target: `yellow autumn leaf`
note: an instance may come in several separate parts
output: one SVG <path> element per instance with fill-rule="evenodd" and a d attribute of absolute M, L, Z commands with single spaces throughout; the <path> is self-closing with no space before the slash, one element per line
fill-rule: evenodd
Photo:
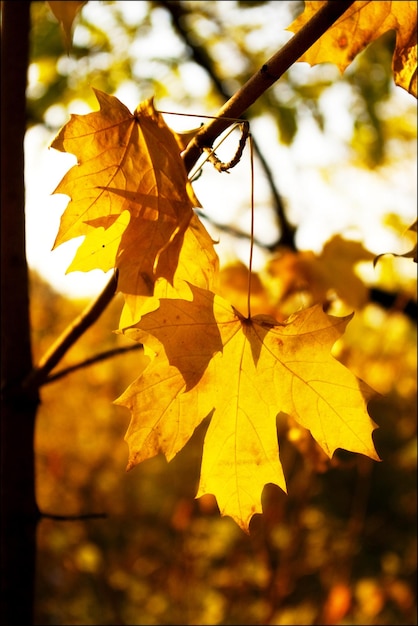
<path fill-rule="evenodd" d="M 71 263 L 67 269 L 67 273 L 74 271 L 88 271 L 99 268 L 106 272 L 115 266 L 115 260 L 118 254 L 121 239 L 130 221 L 130 212 L 125 209 L 108 228 L 101 226 L 96 227 L 86 224 L 85 231 L 87 236 L 79 246 Z"/>
<path fill-rule="evenodd" d="M 153 357 L 145 378 L 141 377 L 130 386 L 115 403 L 127 406 L 133 413 L 131 423 L 126 436 L 130 450 L 128 469 L 160 452 L 170 461 L 188 441 L 197 425 L 205 418 L 212 408 L 213 399 L 210 394 L 199 396 L 199 390 L 196 386 L 203 377 L 207 380 L 208 376 L 207 368 L 213 356 L 222 349 L 222 339 L 214 314 L 214 293 L 193 287 L 194 301 L 162 299 L 158 310 L 143 316 L 139 324 L 123 332 L 126 336 L 145 345 L 146 354 Z M 160 339 L 168 344 L 165 351 Z"/>
<path fill-rule="evenodd" d="M 230 516 L 247 532 L 252 515 L 262 512 L 261 496 L 265 485 L 272 482 L 286 491 L 286 483 L 279 455 L 276 420 L 280 412 L 289 415 L 310 432 L 330 458 L 338 447 L 378 459 L 372 440 L 372 433 L 376 426 L 367 412 L 367 402 L 372 390 L 331 355 L 331 347 L 342 334 L 351 316 L 339 318 L 326 315 L 320 306 L 315 306 L 291 317 L 283 324 L 261 315 L 246 319 L 224 300 L 210 292 L 190 286 L 193 292 L 193 301 L 162 299 L 158 310 L 145 315 L 135 327 L 125 331 L 126 335 L 144 344 L 152 358 L 150 366 L 115 402 L 130 408 L 132 415 L 126 437 L 129 447 L 129 469 L 144 460 L 161 452 L 170 460 L 186 443 L 202 420 L 213 411 L 204 444 L 200 482 L 197 497 L 210 493 L 215 495 L 221 514 Z"/>
<path fill-rule="evenodd" d="M 183 241 L 184 234 L 194 214 L 193 209 L 197 202 L 180 155 L 180 148 L 174 135 L 167 126 L 162 116 L 154 108 L 152 98 L 141 103 L 133 114 L 116 98 L 94 89 L 101 110 L 85 115 L 73 115 L 51 144 L 53 148 L 76 155 L 78 162 L 64 177 L 53 193 L 69 195 L 70 201 L 62 216 L 54 248 L 75 237 L 86 237 L 68 270 L 88 271 L 94 268 L 105 270 L 114 267 L 119 269 L 119 290 L 126 294 L 152 295 L 155 282 L 160 276 L 172 283 Z"/>
<path fill-rule="evenodd" d="M 216 290 L 218 283 L 219 259 L 215 251 L 212 239 L 197 216 L 194 214 L 185 233 L 172 283 L 160 277 L 154 285 L 154 293 L 152 297 L 138 295 L 129 293 L 120 286 L 124 294 L 125 303 L 120 318 L 119 329 L 130 327 L 139 321 L 142 315 L 158 308 L 160 298 L 181 298 L 187 300 L 193 300 L 193 295 L 189 283 L 201 288 L 209 290 Z"/>
<path fill-rule="evenodd" d="M 200 129 L 201 131 L 201 126 L 190 130 L 184 131 L 176 131 L 175 133 L 176 139 L 180 147 L 181 151 L 184 151 L 190 142 L 195 136 Z"/>
<path fill-rule="evenodd" d="M 371 1 L 356 1 L 347 10 L 308 51 L 301 56 L 299 60 L 313 65 L 327 62 L 335 64 L 342 73 L 351 63 L 358 54 L 368 45 L 389 30 L 396 30 L 396 44 L 394 52 L 392 65 L 395 84 L 403 88 L 417 98 L 417 3 L 413 1 L 387 1 L 383 2 Z M 305 1 L 305 11 L 297 17 L 287 29 L 295 34 L 320 9 L 324 2 L 320 0 Z"/>
<path fill-rule="evenodd" d="M 311 251 L 300 251 L 296 253 L 289 251 L 271 260 L 266 267 L 266 271 L 270 279 L 274 280 L 275 287 L 281 283 L 282 299 L 300 291 L 308 290 L 313 303 L 323 303 L 335 295 L 346 303 L 352 309 L 360 309 L 367 303 L 369 296 L 369 289 L 356 273 L 356 266 L 360 261 L 373 261 L 374 255 L 364 248 L 360 242 L 345 240 L 338 234 L 325 243 L 323 249 L 319 254 Z"/>
<path fill-rule="evenodd" d="M 59 1 L 51 0 L 46 2 L 51 11 L 60 24 L 62 30 L 64 35 L 64 38 L 67 49 L 71 47 L 73 25 L 75 18 L 80 9 L 87 3 L 87 0 L 63 0 Z"/>
<path fill-rule="evenodd" d="M 416 263 L 418 263 L 418 257 L 417 244 L 416 242 L 412 249 L 407 252 L 403 254 L 397 254 L 393 252 L 389 252 L 380 254 L 373 258 L 373 266 L 375 267 L 379 259 L 388 254 L 392 255 L 396 257 L 410 258 Z M 408 231 L 417 233 L 417 227 L 418 221 L 416 220 L 408 229 Z"/>

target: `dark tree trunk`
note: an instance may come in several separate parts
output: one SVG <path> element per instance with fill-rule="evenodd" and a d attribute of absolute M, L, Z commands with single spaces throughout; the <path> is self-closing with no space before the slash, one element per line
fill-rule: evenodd
<path fill-rule="evenodd" d="M 38 400 L 37 393 L 23 391 L 22 382 L 32 368 L 29 314 L 28 273 L 25 250 L 25 215 L 24 156 L 23 151 L 26 122 L 25 96 L 27 75 L 30 22 L 30 2 L 2 1 L 1 64 L 1 320 L 1 364 L 2 372 L 1 429 L 1 625 L 33 624 L 33 595 L 35 571 L 36 528 L 39 515 L 35 497 L 34 452 L 33 446 L 34 429 Z"/>

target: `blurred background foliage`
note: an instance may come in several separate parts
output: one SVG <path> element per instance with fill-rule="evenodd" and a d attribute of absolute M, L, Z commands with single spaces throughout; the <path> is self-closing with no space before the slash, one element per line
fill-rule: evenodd
<path fill-rule="evenodd" d="M 113 94 L 131 89 L 139 101 L 154 96 L 163 109 L 166 101 L 177 106 L 174 110 L 215 114 L 227 97 L 232 96 L 291 35 L 285 28 L 303 9 L 304 2 L 211 2 L 178 1 L 130 2 L 101 0 L 84 6 L 77 17 L 73 43 L 69 55 L 57 22 L 45 2 L 32 2 L 33 33 L 28 104 L 28 126 L 41 123 L 56 131 L 68 119 L 68 106 L 75 101 L 83 101 L 94 109 L 97 105 L 91 86 Z M 353 119 L 352 145 L 362 163 L 374 167 L 388 159 L 388 139 L 395 137 L 404 141 L 416 137 L 415 110 L 413 99 L 407 115 L 400 116 L 396 110 L 385 114 L 384 107 L 394 89 L 391 65 L 396 33 L 390 31 L 367 48 L 342 77 L 334 66 L 328 64 L 312 68 L 307 76 L 296 64 L 249 109 L 247 117 L 272 116 L 277 126 L 278 139 L 285 144 L 291 144 L 295 138 L 300 121 L 307 114 L 312 116 L 319 128 L 325 129 L 326 121 L 321 97 L 342 79 L 350 89 L 347 102 Z"/>
<path fill-rule="evenodd" d="M 378 391 L 369 409 L 379 428 L 374 436 L 381 464 L 340 450 L 330 462 L 307 433 L 280 415 L 279 436 L 289 496 L 270 485 L 264 491 L 264 515 L 254 517 L 248 537 L 228 518 L 221 518 L 212 498 L 195 499 L 206 421 L 170 465 L 159 456 L 126 473 L 127 447 L 123 440 L 130 419 L 126 410 L 112 404 L 147 364 L 141 350 L 126 352 L 57 378 L 42 388 L 36 435 L 38 504 L 45 514 L 66 516 L 105 513 L 106 518 L 70 520 L 42 519 L 38 532 L 36 624 L 47 624 L 416 624 L 416 267 L 411 259 L 386 255 L 373 267 L 375 251 L 341 232 L 324 241 L 321 249 L 299 249 L 297 233 L 303 225 L 290 210 L 291 199 L 282 197 L 279 178 L 273 176 L 264 216 L 275 236 L 267 243 L 259 241 L 265 259 L 253 282 L 252 310 L 284 318 L 294 311 L 320 301 L 332 314 L 356 313 L 343 338 L 335 345 L 335 356 Z M 137 103 L 154 95 L 160 109 L 211 115 L 291 36 L 284 30 L 303 8 L 303 2 L 88 2 L 79 14 L 71 51 L 68 55 L 58 25 L 45 2 L 32 2 L 32 46 L 28 93 L 28 129 L 43 126 L 52 137 L 72 113 L 98 108 L 91 86 Z M 395 91 L 390 67 L 395 35 L 389 32 L 360 55 L 342 77 L 331 64 L 309 69 L 295 65 L 247 111 L 249 120 L 271 120 L 276 133 L 269 140 L 293 150 L 306 119 L 323 134 L 333 134 L 337 117 L 350 115 L 350 131 L 343 140 L 348 165 L 362 170 L 385 174 L 416 157 L 416 104 L 413 99 L 401 110 L 390 105 Z M 58 294 L 35 271 L 31 276 L 31 314 L 35 362 L 87 303 Z M 122 302 L 116 297 L 100 319 L 64 357 L 57 372 L 107 350 L 132 347 L 123 336 L 115 334 Z M 222 268 L 221 293 L 239 309 L 246 308 L 247 270 L 238 251 L 227 256 Z M 248 250 L 248 231 L 239 227 L 243 206 L 226 203 L 222 219 L 204 214 L 214 235 Z M 396 234 L 404 253 L 413 247 L 417 236 L 394 207 L 385 217 L 385 227 Z M 344 96 L 344 112 L 327 106 L 338 82 Z M 200 124 L 187 118 L 186 129 Z"/>
<path fill-rule="evenodd" d="M 250 537 L 244 534 L 230 518 L 220 518 L 216 503 L 209 497 L 195 500 L 206 421 L 169 465 L 162 456 L 151 459 L 125 475 L 127 447 L 123 440 L 128 423 L 128 413 L 111 403 L 145 366 L 142 351 L 130 352 L 79 370 L 44 386 L 37 428 L 37 492 L 40 509 L 47 514 L 69 515 L 106 513 L 107 518 L 72 521 L 42 520 L 38 531 L 37 624 L 415 624 L 416 599 L 416 324 L 401 312 L 367 305 L 352 320 L 343 339 L 336 346 L 335 355 L 381 393 L 370 403 L 370 413 L 380 427 L 374 438 L 382 463 L 341 451 L 330 462 L 306 431 L 280 417 L 279 424 L 281 455 L 288 482 L 288 496 L 271 485 L 264 490 L 264 515 L 253 518 Z M 65 300 L 34 274 L 32 302 L 34 345 L 40 353 L 81 309 L 84 303 Z M 109 331 L 117 326 L 121 303 L 115 300 L 78 344 L 69 351 L 59 368 L 65 368 L 105 350 L 128 345 L 123 337 Z M 245 286 L 239 287 L 243 266 L 226 267 L 230 282 L 224 281 L 224 294 L 236 303 L 245 296 Z M 261 284 L 256 291 L 255 306 L 275 313 L 271 296 Z"/>

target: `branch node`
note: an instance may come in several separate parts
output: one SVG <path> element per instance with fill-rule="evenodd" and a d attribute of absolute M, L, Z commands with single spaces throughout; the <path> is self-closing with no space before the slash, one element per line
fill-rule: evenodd
<path fill-rule="evenodd" d="M 278 80 L 279 76 L 277 76 L 270 72 L 268 64 L 264 64 L 261 68 L 260 72 L 262 76 L 269 80 L 270 81 L 274 81 Z"/>

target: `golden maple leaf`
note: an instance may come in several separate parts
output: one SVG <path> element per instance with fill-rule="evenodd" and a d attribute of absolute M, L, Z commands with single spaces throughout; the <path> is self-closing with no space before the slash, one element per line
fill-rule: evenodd
<path fill-rule="evenodd" d="M 80 9 L 87 3 L 87 0 L 51 0 L 46 2 L 53 14 L 60 24 L 64 36 L 65 44 L 68 51 L 71 46 L 73 26 L 75 18 Z"/>
<path fill-rule="evenodd" d="M 395 83 L 417 97 L 417 3 L 413 1 L 378 2 L 374 1 L 356 1 L 347 10 L 307 52 L 298 59 L 312 65 L 328 62 L 335 64 L 343 72 L 354 59 L 366 46 L 389 30 L 396 30 L 396 43 L 392 64 Z M 295 33 L 313 16 L 324 3 L 322 0 L 305 1 L 305 11 L 297 17 L 287 29 Z"/>
<path fill-rule="evenodd" d="M 198 287 L 209 290 L 216 290 L 218 283 L 219 259 L 215 251 L 212 238 L 207 232 L 199 218 L 194 214 L 185 233 L 172 283 L 162 278 L 158 279 L 155 284 L 153 297 L 143 296 L 128 293 L 121 288 L 124 293 L 125 303 L 120 318 L 119 329 L 130 327 L 139 321 L 142 315 L 158 308 L 160 298 L 181 298 L 187 300 L 193 300 L 193 295 L 189 285 L 190 283 Z"/>
<path fill-rule="evenodd" d="M 418 263 L 418 255 L 417 244 L 416 242 L 412 249 L 407 252 L 402 254 L 398 254 L 393 252 L 383 253 L 376 256 L 373 261 L 373 266 L 375 267 L 379 259 L 389 254 L 397 257 L 410 258 L 416 263 Z M 418 228 L 418 221 L 416 220 L 407 230 L 411 232 L 417 232 Z"/>
<path fill-rule="evenodd" d="M 194 214 L 193 207 L 199 205 L 187 177 L 176 138 L 154 107 L 152 98 L 141 103 L 133 114 L 115 97 L 94 89 L 101 110 L 85 115 L 73 115 L 51 144 L 52 148 L 77 155 L 78 163 L 68 171 L 53 193 L 68 194 L 70 201 L 61 218 L 60 226 L 54 247 L 81 235 L 86 236 L 67 271 L 88 271 L 95 268 L 105 271 L 115 267 L 119 269 L 119 289 L 124 293 L 136 295 L 152 295 L 155 282 L 160 276 L 172 283 L 185 232 Z"/>
<path fill-rule="evenodd" d="M 331 355 L 331 347 L 342 334 L 351 316 L 339 318 L 326 315 L 318 305 L 292 316 L 282 325 L 269 317 L 260 315 L 247 319 L 220 297 L 208 291 L 191 286 L 194 301 L 161 299 L 159 309 L 144 316 L 136 326 L 125 331 L 126 335 L 144 344 L 151 359 L 150 365 L 115 402 L 130 408 L 132 415 L 126 437 L 129 447 L 129 469 L 144 460 L 161 452 L 170 461 L 187 442 L 198 425 L 213 411 L 205 439 L 200 481 L 197 497 L 210 493 L 215 495 L 222 515 L 231 516 L 246 533 L 253 514 L 262 512 L 261 497 L 264 486 L 271 482 L 286 490 L 286 483 L 279 456 L 276 422 L 279 413 L 286 413 L 308 430 L 330 458 L 338 447 L 378 459 L 371 436 L 376 426 L 367 412 L 367 399 L 372 395 L 372 390 Z"/>

